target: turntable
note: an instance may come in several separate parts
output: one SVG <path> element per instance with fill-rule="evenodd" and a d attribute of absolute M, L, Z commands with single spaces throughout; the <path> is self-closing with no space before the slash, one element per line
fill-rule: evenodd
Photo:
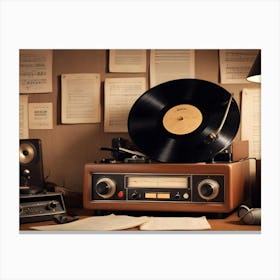
<path fill-rule="evenodd" d="M 133 105 L 128 115 L 128 133 L 136 149 L 135 157 L 146 159 L 143 163 L 121 163 L 107 164 L 101 163 L 97 164 L 89 163 L 84 166 L 84 207 L 89 209 L 108 210 L 143 211 L 191 212 L 216 213 L 230 213 L 244 201 L 248 186 L 249 174 L 248 143 L 233 141 L 238 131 L 240 122 L 240 114 L 238 106 L 232 94 L 221 87 L 208 81 L 195 79 L 180 79 L 167 82 L 154 87 L 142 94 Z M 228 150 L 237 152 L 225 162 L 217 162 L 218 156 Z"/>

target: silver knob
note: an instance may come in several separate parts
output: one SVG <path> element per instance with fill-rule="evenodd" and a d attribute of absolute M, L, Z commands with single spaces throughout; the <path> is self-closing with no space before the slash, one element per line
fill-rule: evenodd
<path fill-rule="evenodd" d="M 102 178 L 98 180 L 96 184 L 96 191 L 98 195 L 104 198 L 108 198 L 112 197 L 115 193 L 116 189 L 116 183 L 112 180 L 109 178 Z"/>
<path fill-rule="evenodd" d="M 200 197 L 206 200 L 212 200 L 217 197 L 217 196 L 219 193 L 219 187 L 220 187 L 218 182 L 212 179 L 203 179 L 198 185 L 198 193 Z"/>

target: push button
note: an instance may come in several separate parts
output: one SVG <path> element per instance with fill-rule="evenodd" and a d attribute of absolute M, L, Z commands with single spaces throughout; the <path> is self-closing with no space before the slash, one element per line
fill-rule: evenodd
<path fill-rule="evenodd" d="M 124 192 L 123 191 L 119 191 L 117 194 L 118 198 L 123 198 L 124 196 Z"/>

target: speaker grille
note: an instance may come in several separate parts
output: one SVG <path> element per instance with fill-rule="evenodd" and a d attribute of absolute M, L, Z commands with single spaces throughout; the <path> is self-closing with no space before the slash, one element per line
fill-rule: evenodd
<path fill-rule="evenodd" d="M 44 190 L 44 182 L 43 161 L 42 156 L 41 139 L 21 139 L 19 146 L 19 154 L 20 176 L 20 187 L 21 191 L 24 190 L 28 193 L 29 191 L 33 193 L 30 189 L 36 190 L 36 193 L 40 192 Z"/>
<path fill-rule="evenodd" d="M 30 143 L 25 142 L 20 144 L 19 155 L 19 160 L 21 164 L 27 164 L 33 161 L 36 156 L 36 150 L 35 146 L 31 143 Z"/>

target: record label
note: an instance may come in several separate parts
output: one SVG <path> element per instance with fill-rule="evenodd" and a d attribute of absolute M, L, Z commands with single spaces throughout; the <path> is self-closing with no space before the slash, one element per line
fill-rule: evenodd
<path fill-rule="evenodd" d="M 188 104 L 181 104 L 173 107 L 166 112 L 163 118 L 163 125 L 167 131 L 176 135 L 182 135 L 190 133 L 194 131 L 201 125 L 202 121 L 202 114 L 198 108 L 192 105 Z"/>

